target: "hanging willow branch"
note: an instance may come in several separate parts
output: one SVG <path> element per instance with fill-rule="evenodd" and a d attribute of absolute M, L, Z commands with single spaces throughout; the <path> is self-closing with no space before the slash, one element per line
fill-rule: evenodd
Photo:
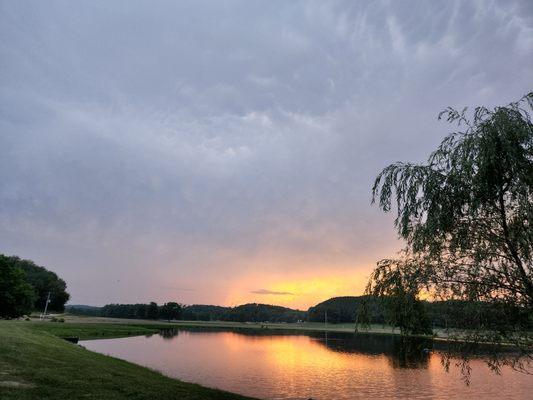
<path fill-rule="evenodd" d="M 426 257 L 425 266 L 431 265 L 433 283 L 458 295 L 487 300 L 496 297 L 527 307 L 533 307 L 533 278 L 532 273 L 533 243 L 533 126 L 526 108 L 533 105 L 533 92 L 517 102 L 490 110 L 480 106 L 474 110 L 472 121 L 466 117 L 466 108 L 460 112 L 449 107 L 438 116 L 467 128 L 463 131 L 453 133 L 446 137 L 424 164 L 396 163 L 389 165 L 377 176 L 372 191 L 373 199 L 386 213 L 392 209 L 393 200 L 397 210 L 395 224 L 401 237 L 405 239 L 411 252 Z"/>

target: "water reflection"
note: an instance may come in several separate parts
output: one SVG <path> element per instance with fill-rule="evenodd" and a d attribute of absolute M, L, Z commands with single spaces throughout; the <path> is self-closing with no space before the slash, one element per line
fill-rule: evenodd
<path fill-rule="evenodd" d="M 185 380 L 261 398 L 278 399 L 308 399 L 404 398 L 415 399 L 440 398 L 464 398 L 468 397 L 526 399 L 533 390 L 533 383 L 531 377 L 508 370 L 503 371 L 502 377 L 492 374 L 481 360 L 472 360 L 473 373 L 470 386 L 464 385 L 457 370 L 446 375 L 441 365 L 437 345 L 425 340 L 363 334 L 350 334 L 317 332 L 305 334 L 290 332 L 236 330 L 230 331 L 182 329 L 171 331 L 166 331 L 148 338 L 142 337 L 88 341 L 82 343 L 86 348 L 108 354 L 156 369 L 168 375 Z"/>
<path fill-rule="evenodd" d="M 390 365 L 394 368 L 427 368 L 430 356 L 431 349 L 433 348 L 433 341 L 426 339 L 384 335 L 376 335 L 360 333 L 354 334 L 350 334 L 334 332 L 309 332 L 303 336 L 311 338 L 321 345 L 332 351 L 343 353 L 358 353 L 370 355 L 384 355 L 389 359 Z M 231 331 L 251 340 L 260 337 L 274 337 L 301 336 L 303 334 L 292 331 L 287 331 L 282 333 L 259 331 L 247 329 Z M 180 334 L 178 329 L 160 331 L 159 335 L 166 339 L 170 339 Z M 199 328 L 190 328 L 188 332 L 195 332 L 198 334 L 214 332 L 220 332 L 220 330 L 213 329 L 207 330 Z"/>
<path fill-rule="evenodd" d="M 159 331 L 159 335 L 164 339 L 171 339 L 175 337 L 179 334 L 179 330 L 177 329 L 167 329 Z"/>
<path fill-rule="evenodd" d="M 373 355 L 383 355 L 387 357 L 390 363 L 393 368 L 427 368 L 431 351 L 433 344 L 431 340 L 419 338 L 412 338 L 393 336 L 362 334 L 345 335 L 336 333 L 327 333 L 322 333 L 323 337 L 319 342 L 326 346 L 330 350 L 346 353 L 359 353 Z"/>

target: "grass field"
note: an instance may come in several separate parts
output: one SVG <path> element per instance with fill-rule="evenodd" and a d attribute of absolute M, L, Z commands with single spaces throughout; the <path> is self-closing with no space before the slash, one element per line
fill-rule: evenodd
<path fill-rule="evenodd" d="M 13 321 L 0 321 L 0 400 L 55 399 L 155 399 L 167 400 L 174 399 L 188 400 L 221 399 L 234 400 L 246 398 L 237 395 L 183 382 L 166 377 L 155 371 L 124 361 L 89 351 L 77 345 L 68 342 L 55 336 L 77 336 L 83 339 L 124 336 L 136 334 L 148 334 L 157 332 L 158 328 L 156 324 L 149 326 L 128 324 L 62 323 Z"/>

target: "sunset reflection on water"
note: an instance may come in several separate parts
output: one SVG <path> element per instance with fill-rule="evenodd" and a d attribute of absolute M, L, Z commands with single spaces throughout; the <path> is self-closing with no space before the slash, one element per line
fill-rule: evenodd
<path fill-rule="evenodd" d="M 449 374 L 443 371 L 440 354 L 420 352 L 407 356 L 398 349 L 398 341 L 392 337 L 317 333 L 306 335 L 219 331 L 201 331 L 179 330 L 176 335 L 164 337 L 160 335 L 88 341 L 82 343 L 86 348 L 137 363 L 157 370 L 167 375 L 184 380 L 243 394 L 268 399 L 348 399 L 371 398 L 441 399 L 476 397 L 483 398 L 529 399 L 533 389 L 533 378 L 504 368 L 501 377 L 490 372 L 482 360 L 472 360 L 471 386 L 465 385 L 458 370 L 453 368 Z"/>

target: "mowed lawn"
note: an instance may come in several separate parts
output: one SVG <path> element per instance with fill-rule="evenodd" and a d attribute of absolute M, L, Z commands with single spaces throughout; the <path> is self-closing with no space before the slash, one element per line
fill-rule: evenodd
<path fill-rule="evenodd" d="M 156 327 L 103 324 L 66 324 L 46 322 L 0 321 L 0 400 L 19 399 L 159 399 L 163 400 L 176 399 L 224 399 L 233 400 L 247 398 L 242 396 L 207 388 L 166 377 L 155 371 L 124 361 L 92 352 L 55 336 L 75 336 L 84 338 L 125 336 L 135 334 L 151 334 L 157 331 Z"/>

